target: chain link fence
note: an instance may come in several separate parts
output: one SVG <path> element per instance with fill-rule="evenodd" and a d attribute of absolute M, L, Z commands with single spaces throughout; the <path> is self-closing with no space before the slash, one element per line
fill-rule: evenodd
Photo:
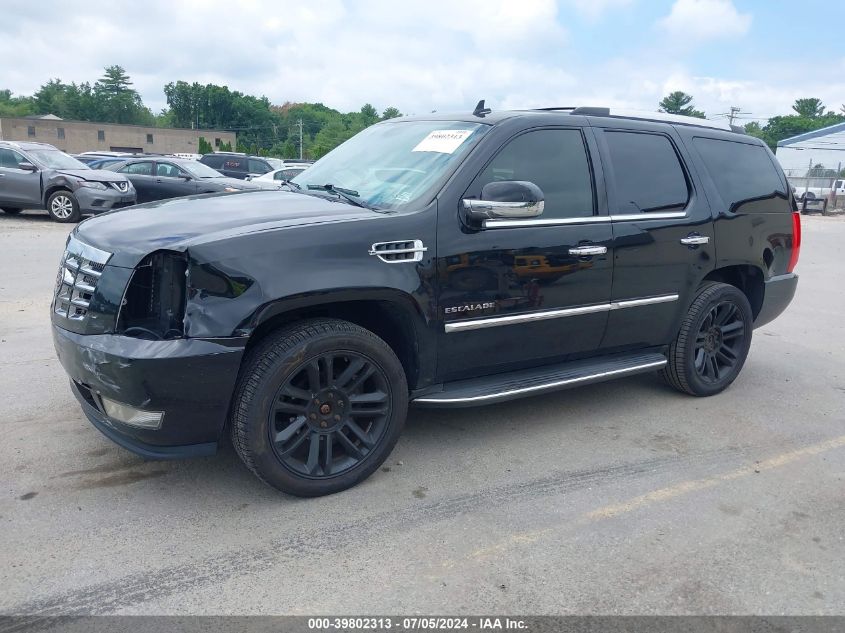
<path fill-rule="evenodd" d="M 819 210 L 824 213 L 829 209 L 840 209 L 845 208 L 845 167 L 841 162 L 833 165 L 816 164 L 803 169 L 785 169 L 785 173 L 795 195 L 804 210 Z"/>

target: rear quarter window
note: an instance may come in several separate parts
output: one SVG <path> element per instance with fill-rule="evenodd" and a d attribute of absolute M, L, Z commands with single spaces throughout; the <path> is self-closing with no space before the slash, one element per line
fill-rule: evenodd
<path fill-rule="evenodd" d="M 694 137 L 693 142 L 721 198 L 731 212 L 770 212 L 777 211 L 788 212 L 792 210 L 789 204 L 785 185 L 766 148 L 760 145 L 702 137 Z"/>

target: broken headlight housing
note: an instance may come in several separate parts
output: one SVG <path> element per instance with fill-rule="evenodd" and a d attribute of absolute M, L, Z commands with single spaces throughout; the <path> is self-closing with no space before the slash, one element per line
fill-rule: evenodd
<path fill-rule="evenodd" d="M 184 322 L 186 299 L 186 278 L 187 262 L 184 255 L 165 251 L 159 251 L 148 256 L 138 264 L 131 278 L 122 301 L 116 328 L 118 334 L 151 340 L 160 340 L 184 337 Z"/>

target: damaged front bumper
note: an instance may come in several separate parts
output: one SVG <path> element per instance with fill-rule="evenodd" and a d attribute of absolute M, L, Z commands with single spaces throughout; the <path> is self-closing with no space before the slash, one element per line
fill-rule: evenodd
<path fill-rule="evenodd" d="M 173 458 L 213 454 L 223 430 L 247 338 L 146 340 L 112 334 L 92 335 L 78 334 L 53 325 L 53 338 L 58 357 L 71 380 L 72 388 L 86 415 L 95 427 L 121 446 L 147 458 Z M 141 428 L 108 416 L 103 398 L 143 411 L 163 412 L 159 428 Z"/>

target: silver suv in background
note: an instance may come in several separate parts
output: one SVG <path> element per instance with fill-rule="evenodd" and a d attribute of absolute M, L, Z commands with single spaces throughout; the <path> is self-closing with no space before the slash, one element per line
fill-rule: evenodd
<path fill-rule="evenodd" d="M 46 209 L 52 219 L 59 222 L 78 222 L 84 214 L 95 214 L 136 204 L 136 192 L 131 182 L 124 176 L 111 171 L 94 170 L 53 146 L 45 143 L 0 141 L 0 207 L 6 214 L 15 214 L 24 209 Z"/>

